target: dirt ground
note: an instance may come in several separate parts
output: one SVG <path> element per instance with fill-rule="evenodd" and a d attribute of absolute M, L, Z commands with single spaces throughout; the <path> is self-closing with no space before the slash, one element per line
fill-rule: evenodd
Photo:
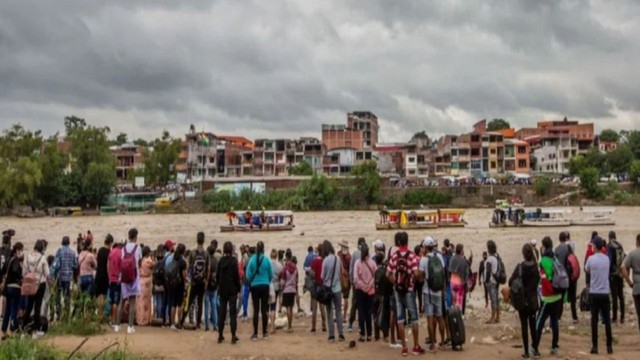
<path fill-rule="evenodd" d="M 186 331 L 176 332 L 162 328 L 138 327 L 135 335 L 127 335 L 123 328 L 118 335 L 110 331 L 103 335 L 91 337 L 87 343 L 82 347 L 82 351 L 95 353 L 116 341 L 133 352 L 154 359 L 221 359 L 225 360 L 248 359 L 252 360 L 263 359 L 278 360 L 303 358 L 307 360 L 340 358 L 359 359 L 386 358 L 401 358 L 399 349 L 391 349 L 382 342 L 358 343 L 354 349 L 349 349 L 349 340 L 357 340 L 357 334 L 345 332 L 346 342 L 327 343 L 326 333 L 311 334 L 308 330 L 310 317 L 297 317 L 294 322 L 294 334 L 288 334 L 280 331 L 266 340 L 250 342 L 251 324 L 239 322 L 239 332 L 240 342 L 234 346 L 229 343 L 230 335 L 226 334 L 227 342 L 217 345 L 217 333 L 198 331 Z M 503 322 L 497 325 L 484 325 L 484 310 L 471 311 L 467 318 L 467 343 L 462 352 L 440 351 L 434 355 L 427 353 L 425 357 L 483 360 L 508 359 L 519 359 L 522 352 L 519 331 L 514 314 L 505 314 Z M 582 314 L 581 323 L 576 327 L 563 322 L 560 339 L 560 354 L 556 357 L 549 355 L 551 333 L 544 334 L 540 348 L 543 358 L 574 359 L 600 358 L 637 360 L 640 353 L 640 336 L 634 323 L 614 326 L 614 356 L 602 354 L 597 357 L 588 354 L 590 349 L 590 332 L 586 315 Z M 41 341 L 71 352 L 82 341 L 81 337 L 65 336 L 52 338 L 45 337 Z M 420 342 L 424 341 L 426 333 L 424 319 L 421 319 L 420 334 Z M 601 353 L 605 353 L 604 336 L 604 327 L 600 328 Z"/>

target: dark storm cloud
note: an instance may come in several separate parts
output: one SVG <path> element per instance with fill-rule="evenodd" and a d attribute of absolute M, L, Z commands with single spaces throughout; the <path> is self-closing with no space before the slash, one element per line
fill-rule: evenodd
<path fill-rule="evenodd" d="M 640 5 L 632 1 L 460 1 L 303 1 L 199 1 L 92 2 L 65 0 L 55 2 L 9 1 L 0 3 L 0 117 L 4 126 L 19 121 L 50 133 L 60 130 L 64 114 L 84 116 L 92 123 L 109 126 L 116 132 L 130 132 L 132 136 L 155 137 L 163 127 L 182 135 L 192 122 L 199 129 L 228 133 L 241 133 L 249 137 L 319 135 L 321 123 L 343 123 L 349 110 L 371 110 L 381 118 L 383 140 L 401 140 L 422 128 L 437 134 L 465 131 L 479 118 L 504 117 L 520 127 L 542 117 L 564 116 L 592 120 L 614 127 L 627 126 L 640 111 L 640 77 L 635 62 L 640 53 L 635 34 L 640 33 Z"/>

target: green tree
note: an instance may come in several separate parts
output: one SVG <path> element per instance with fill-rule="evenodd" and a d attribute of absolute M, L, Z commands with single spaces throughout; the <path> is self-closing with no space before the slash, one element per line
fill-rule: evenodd
<path fill-rule="evenodd" d="M 1 172 L 0 179 L 0 205 L 10 208 L 21 205 L 26 205 L 33 206 L 37 189 L 42 180 L 42 173 L 37 161 L 29 157 L 21 157 L 9 167 L 5 162 Z"/>
<path fill-rule="evenodd" d="M 139 146 L 148 147 L 149 145 L 148 141 L 145 140 L 141 138 L 139 138 L 133 141 L 133 143 L 134 145 Z"/>
<path fill-rule="evenodd" d="M 636 159 L 637 160 L 633 160 L 629 168 L 629 178 L 631 182 L 633 182 L 636 186 L 640 185 L 640 160 Z"/>
<path fill-rule="evenodd" d="M 629 167 L 634 159 L 633 153 L 627 144 L 620 144 L 617 148 L 611 151 L 606 154 L 606 161 L 611 172 L 618 174 L 627 172 L 629 169 Z"/>
<path fill-rule="evenodd" d="M 33 132 L 25 129 L 21 124 L 13 124 L 10 128 L 3 131 L 3 135 L 0 139 L 0 158 L 4 159 L 9 162 L 16 162 L 19 158 L 31 156 L 39 152 L 43 142 L 43 139 L 40 131 Z"/>
<path fill-rule="evenodd" d="M 128 142 L 128 138 L 127 134 L 123 133 L 119 133 L 113 142 L 114 145 L 116 145 L 120 146 Z"/>
<path fill-rule="evenodd" d="M 640 131 L 636 130 L 632 130 L 634 131 L 629 131 L 626 136 L 626 142 L 633 153 L 636 159 L 640 159 Z"/>
<path fill-rule="evenodd" d="M 295 176 L 310 176 L 314 174 L 314 170 L 312 166 L 306 161 L 302 161 L 289 169 L 289 174 Z"/>
<path fill-rule="evenodd" d="M 73 171 L 78 171 L 80 175 L 86 174 L 90 164 L 94 162 L 98 163 L 113 164 L 115 174 L 115 166 L 114 159 L 110 152 L 109 148 L 110 144 L 108 138 L 109 129 L 91 126 L 71 127 L 67 134 L 68 139 L 71 145 L 70 151 L 73 162 Z"/>
<path fill-rule="evenodd" d="M 487 130 L 490 131 L 494 131 L 512 128 L 509 122 L 503 119 L 497 118 L 490 121 L 487 126 Z"/>
<path fill-rule="evenodd" d="M 85 119 L 74 116 L 68 116 L 64 118 L 64 120 L 65 130 L 67 134 L 73 130 L 78 129 L 84 129 L 87 125 Z"/>
<path fill-rule="evenodd" d="M 43 146 L 42 152 L 39 157 L 39 164 L 42 174 L 42 182 L 38 188 L 37 193 L 37 197 L 41 204 L 49 207 L 63 204 L 65 191 L 63 187 L 64 172 L 68 162 L 68 158 L 57 149 L 57 137 L 55 136 L 48 139 Z"/>
<path fill-rule="evenodd" d="M 380 177 L 377 168 L 376 162 L 368 160 L 359 165 L 355 166 L 352 171 L 352 174 L 355 178 L 356 188 L 359 194 L 364 196 L 368 204 L 373 204 L 379 201 L 381 193 L 380 188 Z"/>
<path fill-rule="evenodd" d="M 154 143 L 153 150 L 146 149 L 144 155 L 145 171 L 144 171 L 146 183 L 150 185 L 158 185 L 163 186 L 171 182 L 175 177 L 175 166 L 178 160 L 180 151 L 180 139 L 172 139 L 170 133 L 164 129 L 161 139 L 156 139 Z"/>
<path fill-rule="evenodd" d="M 580 186 L 583 191 L 588 198 L 592 199 L 596 199 L 601 198 L 603 194 L 603 189 L 598 185 L 599 177 L 599 169 L 592 167 L 587 167 L 581 171 L 579 176 L 580 180 Z"/>
<path fill-rule="evenodd" d="M 314 174 L 310 180 L 302 182 L 297 188 L 296 203 L 300 208 L 302 210 L 323 210 L 329 208 L 333 202 L 336 191 L 334 183 L 325 176 L 323 175 Z"/>
<path fill-rule="evenodd" d="M 535 191 L 537 195 L 542 197 L 547 195 L 549 191 L 549 188 L 551 184 L 550 179 L 544 176 L 538 176 L 534 181 L 533 186 Z"/>
<path fill-rule="evenodd" d="M 619 134 L 615 131 L 611 129 L 605 129 L 600 133 L 599 138 L 601 141 L 616 142 L 619 140 Z"/>
<path fill-rule="evenodd" d="M 83 195 L 89 205 L 97 207 L 103 203 L 107 196 L 113 189 L 116 183 L 116 178 L 115 171 L 112 165 L 113 164 L 92 162 L 89 166 L 85 175 L 84 174 L 82 185 Z"/>
<path fill-rule="evenodd" d="M 607 156 L 603 153 L 596 147 L 591 147 L 588 151 L 584 158 L 584 168 L 590 168 L 588 167 L 594 168 L 598 171 L 600 175 L 607 175 L 610 171 L 607 161 Z"/>
<path fill-rule="evenodd" d="M 586 167 L 585 162 L 585 157 L 581 155 L 580 156 L 576 156 L 571 158 L 569 164 L 569 173 L 572 175 L 577 175 Z"/>

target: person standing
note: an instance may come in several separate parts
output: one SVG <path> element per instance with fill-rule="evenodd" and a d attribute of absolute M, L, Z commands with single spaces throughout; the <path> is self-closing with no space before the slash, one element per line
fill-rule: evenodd
<path fill-rule="evenodd" d="M 109 296 L 111 305 L 110 314 L 111 324 L 114 328 L 118 325 L 117 318 L 118 309 L 121 299 L 121 292 L 120 273 L 122 258 L 122 248 L 123 244 L 119 242 L 114 245 L 109 254 L 108 262 Z"/>
<path fill-rule="evenodd" d="M 142 250 L 142 259 L 139 266 L 140 270 L 140 292 L 136 302 L 136 323 L 140 326 L 146 326 L 151 323 L 152 315 L 152 275 L 155 263 L 154 259 L 151 255 L 151 249 L 146 245 Z"/>
<path fill-rule="evenodd" d="M 554 249 L 555 256 L 558 262 L 565 267 L 567 274 L 572 274 L 573 270 L 568 259 L 573 250 L 567 241 L 567 233 L 564 231 L 559 233 L 559 245 Z M 576 306 L 577 280 L 573 281 L 570 276 L 569 283 L 569 287 L 565 294 L 563 294 L 563 304 L 565 299 L 570 302 L 572 313 L 572 319 L 575 325 L 578 321 Z M 560 311 L 559 318 L 561 319 L 562 317 L 564 306 L 562 306 Z"/>
<path fill-rule="evenodd" d="M 485 265 L 488 258 L 488 253 L 484 250 L 482 254 L 482 259 L 479 264 L 478 275 L 478 284 L 482 284 L 483 286 L 484 295 L 485 303 L 485 307 L 486 309 L 489 305 L 488 298 L 487 286 L 486 286 L 484 277 L 485 275 Z"/>
<path fill-rule="evenodd" d="M 205 286 L 208 281 L 210 263 L 210 257 L 208 253 L 204 248 L 205 235 L 204 232 L 198 232 L 196 241 L 197 245 L 196 249 L 190 252 L 189 259 L 189 271 L 191 278 L 191 287 L 189 293 L 188 304 L 188 308 L 183 314 L 180 325 L 182 327 L 187 315 L 195 305 L 197 309 L 196 329 L 200 329 L 202 317 L 204 300 Z"/>
<path fill-rule="evenodd" d="M 535 316 L 539 308 L 538 289 L 538 285 L 540 282 L 540 274 L 533 247 L 531 244 L 527 243 L 522 247 L 523 262 L 517 265 L 508 282 L 509 286 L 512 287 L 515 280 L 519 278 L 522 283 L 523 297 L 524 302 L 519 309 L 518 313 L 520 321 L 522 342 L 524 352 L 521 358 L 526 359 L 532 356 L 539 356 L 539 354 L 535 354 L 530 353 L 529 333 L 531 337 L 531 344 L 536 343 L 536 331 Z"/>
<path fill-rule="evenodd" d="M 6 339 L 10 330 L 12 334 L 18 329 L 18 322 L 17 318 L 20 305 L 21 291 L 23 276 L 23 264 L 24 260 L 23 255 L 24 247 L 21 242 L 16 242 L 13 247 L 5 266 L 2 271 L 3 276 L 2 281 L 3 294 L 6 300 L 1 329 L 2 335 L 2 340 Z"/>
<path fill-rule="evenodd" d="M 611 264 L 608 256 L 601 253 L 604 243 L 600 237 L 597 237 L 592 241 L 596 251 L 587 261 L 585 265 L 585 271 L 590 274 L 591 282 L 589 290 L 589 299 L 591 314 L 591 321 L 592 343 L 591 354 L 598 354 L 598 327 L 599 317 L 601 317 L 605 326 L 607 353 L 613 354 L 612 343 L 612 335 L 610 315 L 610 268 Z"/>
<path fill-rule="evenodd" d="M 620 272 L 625 256 L 623 245 L 617 240 L 615 231 L 610 231 L 608 235 L 609 241 L 607 248 L 607 251 L 610 262 L 610 289 L 612 305 L 612 323 L 617 323 L 619 309 L 620 323 L 624 325 L 625 317 L 624 283 Z"/>
<path fill-rule="evenodd" d="M 70 239 L 68 236 L 64 236 L 62 240 L 62 246 L 56 253 L 54 263 L 57 263 L 57 287 L 58 295 L 56 298 L 56 314 L 58 319 L 61 319 L 61 300 L 64 296 L 65 306 L 65 315 L 67 315 L 71 307 L 70 299 L 71 283 L 75 270 L 78 269 L 78 262 L 76 254 L 70 247 Z"/>
<path fill-rule="evenodd" d="M 272 303 L 270 305 L 270 322 L 271 326 L 270 333 L 273 334 L 276 332 L 276 328 L 275 324 L 276 316 L 277 305 L 282 291 L 280 282 L 280 278 L 282 274 L 283 270 L 283 265 L 277 261 L 277 251 L 274 247 L 270 254 L 270 258 L 272 262 L 273 274 L 272 285 L 274 289 L 275 296 Z"/>
<path fill-rule="evenodd" d="M 137 243 L 138 231 L 135 227 L 128 231 L 128 241 L 124 246 L 122 250 L 122 259 L 120 269 L 121 295 L 121 301 L 118 310 L 117 322 L 114 331 L 118 332 L 121 321 L 123 308 L 125 300 L 128 300 L 128 316 L 129 314 L 127 334 L 135 334 L 134 324 L 136 305 L 136 299 L 140 292 L 140 276 L 139 265 L 142 258 L 142 251 Z"/>
<path fill-rule="evenodd" d="M 94 293 L 94 275 L 97 268 L 97 262 L 94 254 L 89 243 L 86 239 L 82 246 L 82 250 L 78 256 L 79 270 L 79 285 L 81 292 L 93 297 Z"/>
<path fill-rule="evenodd" d="M 408 350 L 405 335 L 405 318 L 408 313 L 408 320 L 412 327 L 412 331 L 414 346 L 412 352 L 415 355 L 420 355 L 425 352 L 419 344 L 419 322 L 414 287 L 416 274 L 418 270 L 418 259 L 416 255 L 408 249 L 408 234 L 405 232 L 399 232 L 395 234 L 399 248 L 392 256 L 388 265 L 387 276 L 394 284 L 397 312 L 397 320 L 399 337 L 402 343 L 402 356 L 408 356 Z"/>
<path fill-rule="evenodd" d="M 540 284 L 540 292 L 542 305 L 536 319 L 536 335 L 534 339 L 531 352 L 533 357 L 540 357 L 539 346 L 542 334 L 547 318 L 550 319 L 552 334 L 552 344 L 551 355 L 557 355 L 559 347 L 559 316 L 562 305 L 562 293 L 557 291 L 553 288 L 554 266 L 555 256 L 553 250 L 553 243 L 550 237 L 546 236 L 542 241 L 541 257 L 539 267 L 541 279 Z"/>
<path fill-rule="evenodd" d="M 103 309 L 109 289 L 109 281 L 108 268 L 109 256 L 114 240 L 112 235 L 108 234 L 105 238 L 103 246 L 97 251 L 97 264 L 95 280 L 95 294 L 98 298 L 98 309 Z"/>
<path fill-rule="evenodd" d="M 445 330 L 444 305 L 443 292 L 445 281 L 444 260 L 441 254 L 437 252 L 435 239 L 431 237 L 427 237 L 423 240 L 423 244 L 425 255 L 420 259 L 418 277 L 424 279 L 425 284 L 422 295 L 424 298 L 424 310 L 427 318 L 428 342 L 429 349 L 432 353 L 436 353 L 436 325 L 439 326 L 441 337 L 443 341 L 442 346 L 445 342 Z M 435 272 L 441 272 L 438 274 L 429 272 L 430 264 L 434 260 L 440 262 L 431 264 L 431 269 Z"/>
<path fill-rule="evenodd" d="M 636 310 L 637 322 L 640 331 L 640 234 L 638 234 L 636 238 L 636 248 L 627 255 L 621 268 L 621 275 L 625 280 L 629 287 L 633 288 L 632 293 Z"/>
<path fill-rule="evenodd" d="M 334 298 L 326 305 L 326 312 L 329 331 L 328 341 L 331 342 L 335 341 L 335 336 L 334 319 L 338 332 L 340 342 L 345 340 L 343 329 L 343 315 L 341 309 L 342 291 L 339 272 L 342 265 L 338 256 L 336 256 L 333 246 L 327 239 L 323 243 L 323 252 L 324 258 L 322 264 L 321 278 L 324 286 L 330 288 Z"/>
<path fill-rule="evenodd" d="M 487 247 L 488 257 L 485 263 L 485 272 L 484 279 L 491 305 L 491 318 L 485 323 L 490 324 L 499 323 L 500 319 L 500 301 L 498 291 L 498 287 L 499 285 L 496 279 L 496 276 L 498 272 L 499 263 L 497 251 L 497 246 L 493 240 L 489 240 L 487 243 Z"/>
<path fill-rule="evenodd" d="M 209 331 L 209 326 L 210 324 L 213 331 L 218 331 L 218 324 L 217 320 L 218 316 L 218 298 L 217 269 L 219 261 L 215 255 L 215 253 L 217 246 L 217 241 L 215 248 L 212 244 L 206 249 L 209 255 L 210 261 L 208 280 L 206 285 L 204 306 L 205 326 L 205 331 Z"/>
<path fill-rule="evenodd" d="M 360 248 L 361 256 L 355 263 L 354 268 L 354 281 L 356 302 L 358 309 L 359 335 L 359 341 L 363 343 L 365 340 L 369 343 L 372 339 L 373 331 L 372 326 L 373 306 L 375 291 L 375 272 L 377 267 L 374 261 L 369 258 L 369 247 L 364 243 Z"/>
<path fill-rule="evenodd" d="M 322 272 L 323 260 L 323 248 L 321 243 L 317 248 L 316 257 L 312 261 L 308 275 L 314 278 L 314 286 L 316 289 L 320 286 L 323 286 Z M 326 333 L 326 308 L 320 304 L 314 296 L 310 296 L 311 300 L 311 310 L 312 316 L 311 323 L 311 333 L 316 333 L 317 313 L 319 308 L 320 312 L 322 331 Z"/>
<path fill-rule="evenodd" d="M 182 319 L 185 290 L 187 279 L 188 264 L 185 258 L 186 246 L 181 243 L 175 247 L 175 251 L 167 256 L 165 263 L 165 290 L 167 294 L 167 306 L 169 309 L 169 323 L 172 330 L 176 331 L 180 330 L 180 323 Z M 176 318 L 178 324 L 176 327 Z"/>
<path fill-rule="evenodd" d="M 218 336 L 218 343 L 224 342 L 224 329 L 228 311 L 229 315 L 230 329 L 232 337 L 231 343 L 236 344 L 239 340 L 236 335 L 237 325 L 237 302 L 241 288 L 241 282 L 237 257 L 233 257 L 233 244 L 228 241 L 223 244 L 223 255 L 218 264 L 218 269 L 216 275 L 216 281 L 218 285 L 218 293 L 220 302 L 218 310 L 218 327 L 219 331 Z"/>
<path fill-rule="evenodd" d="M 297 260 L 293 257 L 291 252 L 287 250 L 286 257 L 287 261 L 285 267 L 281 273 L 280 282 L 280 287 L 282 290 L 283 297 L 282 302 L 286 310 L 288 327 L 286 331 L 290 333 L 293 332 L 292 324 L 293 318 L 293 308 L 297 292 L 298 282 Z"/>
<path fill-rule="evenodd" d="M 251 340 L 258 341 L 258 330 L 259 316 L 262 316 L 262 334 L 264 339 L 268 339 L 268 333 L 267 329 L 268 321 L 269 297 L 269 286 L 273 277 L 273 269 L 270 260 L 264 254 L 264 243 L 260 240 L 256 246 L 256 254 L 249 259 L 245 275 L 250 285 L 251 295 L 253 307 L 253 333 Z"/>
<path fill-rule="evenodd" d="M 45 240 L 37 240 L 34 246 L 34 252 L 28 255 L 25 260 L 25 273 L 33 272 L 38 280 L 38 288 L 36 293 L 31 296 L 27 296 L 27 306 L 24 321 L 25 326 L 33 333 L 36 338 L 45 334 L 40 331 L 41 319 L 41 312 L 43 300 L 45 294 L 47 281 L 50 275 L 48 262 L 44 255 L 45 247 Z M 31 325 L 31 315 L 33 311 L 33 325 Z"/>
<path fill-rule="evenodd" d="M 336 255 L 340 258 L 341 269 L 338 269 L 341 283 L 342 301 L 343 301 L 342 308 L 343 313 L 342 314 L 343 319 L 348 319 L 347 314 L 349 313 L 350 305 L 350 295 L 352 288 L 352 284 L 349 269 L 350 264 L 352 258 L 349 252 L 349 247 L 347 242 L 339 242 L 338 245 L 340 249 Z M 352 323 L 349 324 L 352 326 Z"/>
<path fill-rule="evenodd" d="M 351 332 L 353 331 L 353 324 L 356 319 L 357 306 L 355 294 L 354 277 L 354 270 L 355 262 L 361 258 L 361 248 L 366 245 L 366 241 L 364 237 L 360 237 L 357 242 L 357 249 L 353 253 L 350 258 L 348 263 L 342 263 L 349 266 L 349 282 L 351 291 L 354 295 L 351 297 L 351 301 L 349 313 L 349 324 L 348 331 Z M 346 314 L 346 308 L 345 311 Z"/>
<path fill-rule="evenodd" d="M 469 263 L 465 258 L 463 253 L 464 249 L 463 244 L 457 244 L 455 248 L 455 252 L 449 263 L 449 271 L 452 294 L 453 302 L 459 309 L 463 308 L 465 293 L 465 286 L 469 272 Z"/>

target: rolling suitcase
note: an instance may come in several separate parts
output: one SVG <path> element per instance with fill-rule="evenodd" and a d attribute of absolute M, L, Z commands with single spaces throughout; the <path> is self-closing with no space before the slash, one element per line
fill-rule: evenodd
<path fill-rule="evenodd" d="M 448 319 L 451 335 L 451 343 L 453 351 L 461 351 L 462 347 L 465 343 L 465 337 L 466 339 L 464 322 L 463 322 L 461 310 L 455 306 L 452 306 L 450 310 L 449 309 Z"/>

